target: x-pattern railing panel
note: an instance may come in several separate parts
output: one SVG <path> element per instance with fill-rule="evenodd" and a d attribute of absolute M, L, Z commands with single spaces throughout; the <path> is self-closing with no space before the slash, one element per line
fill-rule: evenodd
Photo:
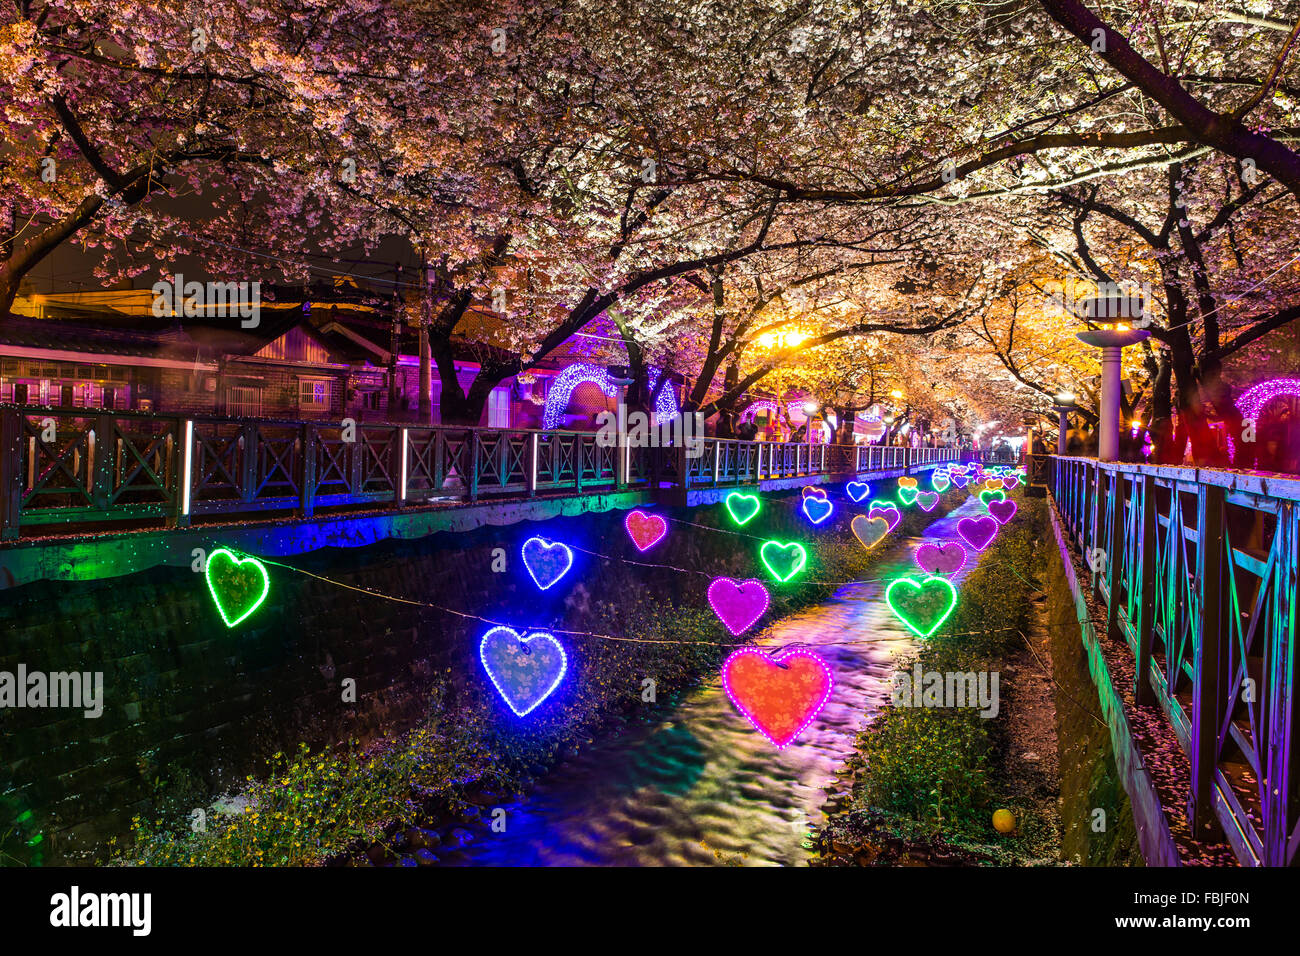
<path fill-rule="evenodd" d="M 176 493 L 174 453 L 178 439 L 170 422 L 160 422 L 153 431 L 125 430 L 117 420 L 112 420 L 113 483 L 108 498 L 109 505 L 129 499 L 132 504 L 148 503 L 163 505 L 172 501 Z"/>
<path fill-rule="evenodd" d="M 23 416 L 22 421 L 23 448 L 26 453 L 26 467 L 22 469 L 23 481 L 22 505 L 26 507 L 39 504 L 38 499 L 53 495 L 56 505 L 74 506 L 93 503 L 91 484 L 89 476 L 92 422 L 59 432 L 56 422 L 49 422 L 47 418 Z M 55 434 L 49 435 L 51 423 Z"/>
<path fill-rule="evenodd" d="M 245 496 L 244 475 L 245 450 L 243 437 L 239 430 L 224 432 L 219 430 L 223 426 L 213 426 L 213 431 L 209 434 L 206 429 L 196 429 L 194 437 L 193 496 L 195 502 L 238 499 Z"/>
<path fill-rule="evenodd" d="M 1134 647 L 1148 649 L 1149 672 L 1139 666 L 1136 681 L 1164 691 L 1158 700 L 1166 707 L 1192 760 L 1188 810 L 1194 833 L 1201 833 L 1216 815 L 1243 863 L 1294 864 L 1300 844 L 1300 787 L 1293 755 L 1300 751 L 1294 705 L 1297 682 L 1295 651 L 1297 580 L 1300 552 L 1300 482 L 1259 481 L 1250 475 L 1058 458 L 1049 472 L 1053 497 L 1065 525 L 1084 556 L 1093 545 L 1107 548 L 1107 562 L 1116 562 L 1112 618 Z M 1116 518 L 1114 509 L 1096 501 L 1099 494 L 1125 502 L 1126 510 Z M 1150 541 L 1141 541 L 1144 529 L 1155 529 Z M 1109 535 L 1114 519 L 1120 522 L 1118 535 Z"/>

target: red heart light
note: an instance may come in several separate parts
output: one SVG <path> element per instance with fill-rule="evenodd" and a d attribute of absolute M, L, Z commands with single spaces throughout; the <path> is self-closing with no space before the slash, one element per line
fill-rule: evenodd
<path fill-rule="evenodd" d="M 770 656 L 758 648 L 742 648 L 729 655 L 722 668 L 723 683 L 730 700 L 752 724 L 779 749 L 789 744 L 816 716 L 829 698 L 833 684 L 830 669 L 821 658 L 806 650 L 784 650 Z"/>
<path fill-rule="evenodd" d="M 666 535 L 667 527 L 666 521 L 662 515 L 647 513 L 638 509 L 629 512 L 625 519 L 625 528 L 638 550 L 643 552 L 657 543 Z"/>

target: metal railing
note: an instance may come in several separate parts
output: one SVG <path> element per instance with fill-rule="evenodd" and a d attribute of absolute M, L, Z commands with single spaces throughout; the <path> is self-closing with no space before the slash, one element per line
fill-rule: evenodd
<path fill-rule="evenodd" d="M 704 438 L 690 447 L 634 447 L 599 444 L 596 432 L 206 417 L 0 405 L 0 536 L 11 539 L 23 532 L 111 521 L 187 526 L 192 519 L 216 516 L 235 518 L 278 511 L 307 517 L 323 509 L 360 508 L 381 509 L 442 502 L 473 502 L 489 496 L 529 497 L 544 494 L 673 487 L 753 485 L 771 479 L 907 468 L 959 457 L 956 449 L 817 445 Z"/>
<path fill-rule="evenodd" d="M 1300 844 L 1300 783 L 1293 755 L 1300 753 L 1300 720 L 1296 720 L 1296 606 L 1300 556 L 1300 479 L 1240 472 L 1116 463 L 1052 456 L 1047 479 L 1063 522 L 1089 569 L 1094 596 L 1106 606 L 1106 634 L 1127 642 L 1136 662 L 1133 690 L 1137 703 L 1161 705 L 1191 763 L 1187 812 L 1192 834 L 1201 835 L 1216 819 L 1241 862 L 1256 865 L 1295 865 Z"/>

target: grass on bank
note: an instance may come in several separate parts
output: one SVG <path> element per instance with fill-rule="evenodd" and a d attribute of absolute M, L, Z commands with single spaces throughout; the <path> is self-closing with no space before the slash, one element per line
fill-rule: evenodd
<path fill-rule="evenodd" d="M 997 721 L 983 718 L 976 709 L 886 707 L 858 740 L 863 767 L 855 783 L 853 808 L 878 814 L 886 830 L 906 840 L 925 841 L 941 836 L 949 844 L 1011 863 L 1055 857 L 1055 834 L 1038 825 L 1034 809 L 1003 793 L 996 772 L 1002 739 Z M 964 672 L 998 671 L 1004 660 L 1024 643 L 1019 632 L 1027 630 L 1031 596 L 1040 591 L 1045 565 L 1043 543 L 1049 533 L 1043 501 L 1020 498 L 1018 515 L 999 535 L 978 566 L 963 580 L 957 608 L 941 632 L 923 642 L 914 658 L 899 662 L 899 671 L 908 671 L 918 662 L 923 672 Z M 1003 806 L 1015 813 L 1021 823 L 1015 835 L 1003 838 L 992 831 L 991 814 Z"/>

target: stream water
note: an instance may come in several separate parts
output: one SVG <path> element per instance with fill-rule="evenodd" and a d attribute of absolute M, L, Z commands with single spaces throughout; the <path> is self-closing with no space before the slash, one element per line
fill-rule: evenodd
<path fill-rule="evenodd" d="M 732 707 L 718 678 L 684 698 L 657 724 L 630 728 L 616 736 L 598 740 L 551 770 L 523 803 L 506 806 L 506 831 L 486 834 L 460 854 L 468 865 L 797 865 L 810 861 L 809 824 L 821 825 L 826 786 L 854 749 L 855 736 L 888 697 L 895 658 L 911 649 L 913 639 L 884 604 L 884 585 L 874 580 L 917 571 L 913 552 L 925 541 L 957 539 L 956 521 L 981 511 L 978 501 L 971 499 L 927 527 L 922 537 L 894 543 L 870 581 L 844 586 L 827 601 L 783 619 L 768 629 L 758 645 L 801 643 L 817 651 L 833 670 L 834 689 L 822 712 L 785 750 L 777 750 Z M 957 579 L 969 571 L 979 554 L 972 553 Z M 871 644 L 834 644 L 865 639 Z"/>

